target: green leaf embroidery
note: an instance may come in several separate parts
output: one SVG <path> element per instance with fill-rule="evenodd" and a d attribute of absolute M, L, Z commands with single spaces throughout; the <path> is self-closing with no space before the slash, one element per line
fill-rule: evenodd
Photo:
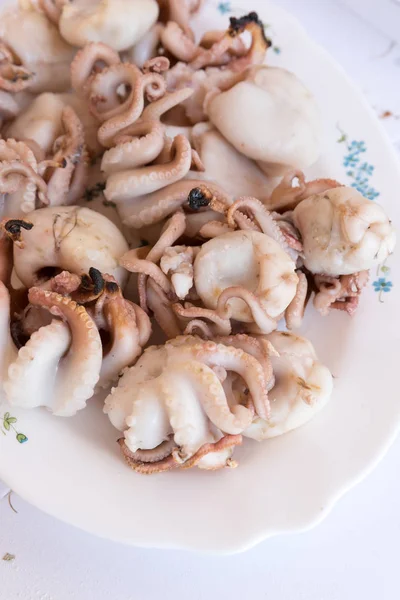
<path fill-rule="evenodd" d="M 22 444 L 28 440 L 27 436 L 26 436 L 22 433 L 18 433 L 16 436 L 17 441 Z"/>
<path fill-rule="evenodd" d="M 381 267 L 381 271 L 384 273 L 388 273 L 386 274 L 390 273 L 390 268 L 384 265 Z"/>
<path fill-rule="evenodd" d="M 8 421 L 4 419 L 3 421 L 3 425 L 6 430 L 9 431 L 10 429 L 10 425 Z"/>
<path fill-rule="evenodd" d="M 3 417 L 4 420 L 8 420 L 10 416 L 10 413 L 8 412 L 6 412 Z"/>
<path fill-rule="evenodd" d="M 18 422 L 16 421 L 18 420 L 14 417 L 8 417 L 7 420 L 9 424 Z"/>

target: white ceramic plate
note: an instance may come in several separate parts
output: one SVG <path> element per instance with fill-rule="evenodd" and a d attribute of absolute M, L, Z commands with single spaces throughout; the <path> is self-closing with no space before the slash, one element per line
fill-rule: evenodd
<path fill-rule="evenodd" d="M 400 273 L 395 258 L 391 257 L 387 263 L 371 274 L 371 280 L 354 320 L 339 312 L 324 319 L 309 309 L 302 332 L 313 341 L 321 358 L 330 368 L 335 377 L 335 390 L 330 405 L 310 423 L 293 433 L 259 444 L 248 441 L 235 454 L 240 468 L 215 473 L 196 470 L 145 477 L 131 471 L 122 460 L 116 441 L 118 434 L 103 414 L 101 400 L 91 400 L 89 408 L 70 419 L 54 418 L 44 410 L 7 412 L 7 407 L 0 405 L 0 423 L 4 417 L 4 436 L 0 434 L 0 477 L 23 498 L 56 517 L 95 534 L 134 545 L 198 550 L 223 553 L 243 550 L 272 535 L 303 530 L 319 522 L 344 492 L 365 476 L 383 455 L 393 440 L 400 420 L 400 406 L 397 383 L 400 331 L 398 308 L 400 301 Z M 400 210 L 397 195 L 400 188 L 400 174 L 396 158 L 377 121 L 361 95 L 327 54 L 308 38 L 301 26 L 288 14 L 262 0 L 253 0 L 251 6 L 269 26 L 267 30 L 275 45 L 268 54 L 269 62 L 293 70 L 309 87 L 319 100 L 325 127 L 325 143 L 322 159 L 308 172 L 309 176 L 328 176 L 356 186 L 366 195 L 382 203 L 395 222 L 399 223 Z M 200 29 L 225 27 L 229 14 L 242 15 L 250 9 L 234 3 L 209 1 L 205 12 L 197 20 Z"/>

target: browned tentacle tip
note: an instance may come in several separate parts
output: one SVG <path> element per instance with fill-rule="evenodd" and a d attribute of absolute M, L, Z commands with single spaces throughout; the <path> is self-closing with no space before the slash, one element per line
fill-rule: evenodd
<path fill-rule="evenodd" d="M 114 294 L 120 291 L 118 290 L 120 289 L 117 283 L 113 282 L 109 281 L 111 282 L 106 282 L 105 287 L 106 291 L 109 293 Z"/>
<path fill-rule="evenodd" d="M 206 186 L 197 187 L 192 189 L 189 193 L 188 198 L 188 203 L 189 207 L 193 210 L 198 210 L 203 207 L 209 206 L 213 196 L 210 190 Z"/>
<path fill-rule="evenodd" d="M 103 291 L 105 284 L 104 278 L 99 270 L 93 267 L 92 266 L 89 270 L 89 276 L 92 282 L 93 286 L 93 293 L 96 295 L 100 294 Z"/>
<path fill-rule="evenodd" d="M 231 37 L 235 37 L 246 30 L 251 24 L 257 25 L 262 36 L 264 42 L 267 48 L 271 46 L 272 44 L 271 40 L 265 35 L 264 24 L 259 18 L 257 12 L 253 11 L 239 18 L 234 17 L 230 17 L 230 25 L 228 29 L 228 33 Z"/>
<path fill-rule="evenodd" d="M 23 247 L 23 242 L 21 238 L 22 228 L 28 231 L 33 228 L 33 224 L 28 221 L 25 221 L 21 219 L 8 219 L 2 221 L 0 225 L 3 230 L 10 239 L 15 243 L 21 247 Z"/>

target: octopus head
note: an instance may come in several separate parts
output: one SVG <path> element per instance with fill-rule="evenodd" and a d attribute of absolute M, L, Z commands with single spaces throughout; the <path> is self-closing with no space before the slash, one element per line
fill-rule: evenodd
<path fill-rule="evenodd" d="M 158 15 L 158 3 L 154 0 L 75 0 L 64 5 L 61 14 L 59 24 L 60 32 L 64 39 L 74 46 L 82 47 L 89 42 L 103 42 L 115 50 L 122 51 L 136 44 L 140 39 L 156 22 Z"/>
<path fill-rule="evenodd" d="M 49 207 L 33 211 L 26 216 L 27 226 L 23 226 L 18 233 L 14 227 L 12 232 L 18 243 L 14 244 L 14 266 L 16 274 L 23 284 L 28 288 L 65 270 L 78 275 L 84 275 L 95 265 L 101 272 L 113 275 L 118 283 L 124 285 L 127 275 L 125 270 L 119 267 L 118 260 L 128 249 L 127 243 L 118 228 L 108 219 L 99 213 L 86 208 L 75 206 L 63 207 Z"/>
<path fill-rule="evenodd" d="M 293 168 L 304 168 L 314 163 L 318 159 L 320 144 L 320 118 L 316 103 L 311 93 L 295 75 L 285 69 L 263 66 L 253 66 L 242 74 L 232 87 L 217 94 L 210 94 L 206 100 L 205 109 L 211 121 L 235 148 L 250 158 L 259 162 L 260 166 L 270 175 L 280 175 Z"/>
<path fill-rule="evenodd" d="M 254 323 L 255 315 L 247 296 L 251 294 L 254 299 L 258 301 L 260 308 L 272 319 L 278 318 L 291 302 L 296 292 L 298 278 L 295 272 L 295 265 L 287 253 L 271 237 L 256 231 L 235 231 L 218 236 L 210 240 L 203 245 L 194 262 L 194 279 L 196 290 L 205 306 L 214 309 L 221 305 L 223 296 L 229 305 L 231 319 L 247 323 Z"/>
<path fill-rule="evenodd" d="M 331 395 L 333 387 L 332 376 L 328 368 L 319 362 L 312 344 L 305 338 L 286 332 L 276 331 L 265 337 L 278 353 L 270 357 L 276 383 L 269 393 L 271 404 L 271 412 L 269 421 L 256 417 L 250 427 L 244 432 L 245 436 L 259 441 L 280 435 L 297 428 L 307 422 L 326 405 Z"/>
<path fill-rule="evenodd" d="M 392 225 L 381 206 L 361 195 L 358 191 L 351 187 L 339 186 L 322 193 L 311 196 L 300 202 L 293 212 L 293 222 L 301 234 L 304 256 L 304 264 L 312 273 L 336 276 L 351 274 L 369 269 L 382 262 L 393 252 L 395 244 L 395 235 Z"/>

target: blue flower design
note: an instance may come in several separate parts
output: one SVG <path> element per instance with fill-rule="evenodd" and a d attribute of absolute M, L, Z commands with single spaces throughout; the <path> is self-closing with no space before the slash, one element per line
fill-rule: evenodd
<path fill-rule="evenodd" d="M 360 171 L 362 171 L 367 175 L 371 176 L 372 175 L 374 170 L 374 166 L 369 164 L 366 162 L 364 162 L 360 167 Z"/>
<path fill-rule="evenodd" d="M 356 167 L 359 162 L 359 158 L 357 153 L 352 153 L 345 156 L 343 161 L 343 165 L 346 167 Z"/>
<path fill-rule="evenodd" d="M 384 278 L 379 278 L 379 279 L 373 282 L 373 284 L 375 292 L 383 292 L 387 293 L 390 292 L 393 285 L 391 281 L 388 281 Z"/>
<path fill-rule="evenodd" d="M 217 7 L 219 11 L 222 15 L 232 12 L 231 2 L 219 2 Z"/>
<path fill-rule="evenodd" d="M 348 150 L 351 152 L 358 152 L 356 153 L 366 152 L 366 146 L 364 141 L 358 141 L 352 140 L 348 146 Z"/>
<path fill-rule="evenodd" d="M 375 188 L 370 185 L 369 179 L 374 173 L 374 166 L 368 162 L 361 160 L 361 155 L 368 150 L 364 141 L 356 140 L 349 141 L 348 135 L 338 126 L 340 136 L 337 142 L 345 145 L 347 152 L 343 158 L 343 166 L 347 168 L 346 174 L 350 181 L 350 186 L 357 190 L 366 198 L 372 201 L 376 199 L 380 194 Z M 394 284 L 383 276 L 373 282 L 374 289 L 378 294 L 379 301 L 383 304 L 383 294 L 391 291 Z M 384 264 L 378 266 L 377 275 L 381 273 L 387 275 L 391 269 Z"/>

